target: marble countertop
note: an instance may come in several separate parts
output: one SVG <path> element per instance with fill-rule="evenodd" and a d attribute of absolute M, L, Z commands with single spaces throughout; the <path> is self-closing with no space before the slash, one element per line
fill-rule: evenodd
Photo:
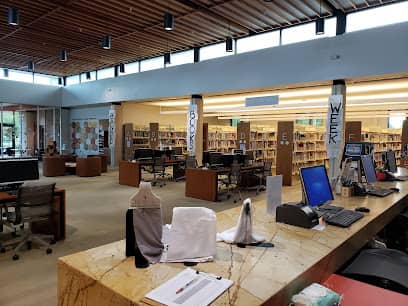
<path fill-rule="evenodd" d="M 405 196 L 408 191 L 408 182 L 391 182 L 382 184 L 399 187 L 401 191 L 384 198 L 367 197 L 337 198 L 333 204 L 352 209 L 361 206 L 369 207 L 371 212 L 348 228 L 329 226 L 323 231 L 319 231 L 301 228 L 275 222 L 274 217 L 267 214 L 265 201 L 254 202 L 254 231 L 263 235 L 276 246 L 272 248 L 249 247 L 241 248 L 223 243 L 217 243 L 217 254 L 214 262 L 198 264 L 195 269 L 216 274 L 234 281 L 234 285 L 215 301 L 214 305 L 256 305 L 264 303 L 271 305 L 287 305 L 288 298 L 312 282 L 322 282 L 342 265 L 403 208 L 407 206 Z M 124 240 L 63 257 L 58 260 L 58 297 L 59 305 L 139 305 L 144 295 L 184 269 L 183 263 L 164 263 L 153 265 L 146 269 L 135 269 L 133 257 L 126 258 Z M 237 207 L 217 213 L 217 228 L 219 232 L 235 226 L 241 207 Z M 292 187 L 283 187 L 283 202 L 300 200 L 300 185 Z"/>

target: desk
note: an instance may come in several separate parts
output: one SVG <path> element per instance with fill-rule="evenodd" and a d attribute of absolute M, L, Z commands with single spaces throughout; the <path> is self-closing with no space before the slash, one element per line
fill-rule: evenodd
<path fill-rule="evenodd" d="M 220 275 L 233 280 L 234 284 L 229 291 L 223 294 L 215 301 L 214 305 L 287 305 L 290 297 L 313 282 L 322 283 L 345 263 L 402 210 L 408 206 L 408 182 L 389 182 L 380 185 L 397 186 L 401 191 L 384 198 L 369 197 L 337 198 L 336 204 L 351 209 L 361 206 L 369 207 L 371 212 L 348 228 L 329 226 L 323 231 L 318 231 L 277 223 L 272 216 L 266 214 L 266 205 L 264 201 L 256 203 L 256 209 L 254 213 L 254 230 L 264 235 L 275 244 L 275 248 L 260 248 L 254 247 L 240 248 L 217 242 L 217 254 L 214 262 L 198 264 L 196 269 Z M 105 306 L 112 305 L 139 305 L 145 294 L 174 276 L 185 268 L 181 263 L 155 264 L 146 269 L 135 269 L 133 257 L 125 258 L 125 241 L 119 241 L 92 249 L 63 257 L 58 260 L 58 306 L 91 305 Z M 240 206 L 217 213 L 217 231 L 222 231 L 235 226 L 240 212 Z M 283 187 L 283 201 L 297 201 L 301 199 L 300 187 Z"/>
<path fill-rule="evenodd" d="M 119 184 L 124 185 L 139 187 L 139 184 L 142 179 L 142 173 L 141 171 L 143 166 L 152 166 L 153 162 L 151 160 L 145 161 L 137 161 L 133 162 L 129 161 L 123 161 L 123 160 L 119 162 Z M 175 166 L 186 162 L 183 160 L 165 160 L 165 166 L 173 166 L 173 178 L 175 179 L 178 177 L 174 177 L 174 172 L 175 174 L 174 168 Z"/>
<path fill-rule="evenodd" d="M 51 228 L 50 222 L 43 222 L 33 223 L 32 229 L 33 233 L 52 234 L 55 236 L 55 240 L 61 240 L 65 239 L 66 235 L 66 194 L 64 189 L 55 189 L 55 195 L 54 202 L 56 213 L 55 220 L 56 228 Z M 16 195 L 11 195 L 5 192 L 0 192 L 0 207 L 3 206 L 8 205 L 12 206 L 16 199 Z"/>
<path fill-rule="evenodd" d="M 224 175 L 229 173 L 230 169 L 209 169 L 195 168 L 186 169 L 186 181 L 185 196 L 209 201 L 216 202 L 218 198 L 218 175 Z M 263 169 L 263 166 L 254 165 L 252 166 L 241 167 L 241 173 L 248 172 Z"/>

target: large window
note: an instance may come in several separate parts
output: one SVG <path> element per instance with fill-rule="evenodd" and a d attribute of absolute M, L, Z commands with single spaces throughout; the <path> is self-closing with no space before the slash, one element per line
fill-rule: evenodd
<path fill-rule="evenodd" d="M 402 128 L 403 121 L 404 121 L 406 117 L 403 115 L 393 115 L 389 117 L 388 123 L 388 127 L 391 128 Z"/>
<path fill-rule="evenodd" d="M 162 56 L 158 56 L 160 57 L 157 57 L 141 61 L 141 66 L 140 68 L 141 72 L 151 70 L 157 69 L 164 68 L 164 57 Z"/>
<path fill-rule="evenodd" d="M 136 73 L 140 72 L 139 71 L 139 62 L 131 62 L 133 63 L 129 63 L 125 64 L 125 72 L 123 73 L 119 73 L 122 75 Z"/>
<path fill-rule="evenodd" d="M 97 79 L 99 80 L 109 78 L 113 78 L 115 76 L 114 73 L 114 67 L 112 67 L 103 69 L 97 71 Z"/>
<path fill-rule="evenodd" d="M 22 82 L 33 83 L 33 74 L 32 72 L 28 72 L 15 70 L 9 70 L 9 75 L 8 79 L 11 80 L 18 81 Z"/>
<path fill-rule="evenodd" d="M 279 46 L 280 35 L 280 31 L 273 31 L 256 35 L 243 38 L 237 40 L 237 53 L 242 53 L 272 47 Z"/>
<path fill-rule="evenodd" d="M 49 85 L 58 86 L 58 77 L 54 76 L 47 75 L 35 73 L 34 76 L 34 83 L 38 84 Z"/>
<path fill-rule="evenodd" d="M 71 85 L 78 84 L 80 83 L 80 79 L 79 75 L 71 75 L 73 76 L 68 76 L 66 79 L 66 85 Z"/>
<path fill-rule="evenodd" d="M 309 23 L 291 27 L 286 29 L 282 29 L 282 45 L 301 42 L 304 41 L 322 38 L 327 37 L 331 37 L 336 35 L 336 18 L 326 18 L 325 21 L 325 33 L 321 35 L 316 35 L 315 30 L 316 32 L 316 23 L 314 22 Z"/>
<path fill-rule="evenodd" d="M 202 47 L 200 50 L 200 61 L 202 61 L 215 58 L 222 57 L 235 54 L 232 52 L 226 52 L 226 44 L 227 43 L 223 42 L 221 43 L 215 44 L 208 46 Z"/>
<path fill-rule="evenodd" d="M 89 77 L 91 78 L 87 79 L 87 73 L 82 73 L 80 79 L 81 83 L 83 83 L 96 80 L 96 71 L 90 71 L 89 73 Z"/>
<path fill-rule="evenodd" d="M 349 14 L 347 17 L 347 32 L 351 32 L 361 30 L 377 27 L 408 21 L 408 2 L 406 1 L 404 2 L 387 5 L 376 8 L 366 10 Z"/>
<path fill-rule="evenodd" d="M 171 54 L 171 62 L 170 64 L 166 64 L 166 67 L 174 66 L 179 65 L 190 63 L 193 63 L 194 61 L 194 51 L 192 50 L 188 50 L 186 51 L 185 51 L 174 53 Z"/>

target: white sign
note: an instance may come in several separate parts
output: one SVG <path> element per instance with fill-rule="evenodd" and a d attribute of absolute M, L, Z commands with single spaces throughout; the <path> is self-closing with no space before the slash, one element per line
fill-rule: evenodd
<path fill-rule="evenodd" d="M 279 97 L 278 95 L 274 95 L 272 96 L 266 96 L 254 97 L 246 98 L 245 102 L 245 106 L 247 107 L 260 106 L 264 106 L 277 105 L 279 102 Z"/>
<path fill-rule="evenodd" d="M 276 213 L 276 207 L 282 204 L 282 175 L 279 175 L 275 176 L 267 176 L 266 182 L 266 186 L 267 196 L 266 194 L 267 202 L 267 213 L 270 214 L 275 215 Z"/>
<path fill-rule="evenodd" d="M 192 104 L 189 106 L 189 110 L 187 114 L 187 149 L 188 153 L 190 156 L 194 156 L 195 154 L 196 138 L 196 131 L 197 127 L 198 117 L 197 105 L 196 104 Z"/>
<path fill-rule="evenodd" d="M 327 154 L 328 158 L 336 158 L 341 150 L 343 150 L 342 132 L 343 128 L 343 114 L 344 108 L 342 95 L 333 95 L 329 97 L 327 121 L 326 130 L 327 130 L 326 137 L 326 146 Z"/>

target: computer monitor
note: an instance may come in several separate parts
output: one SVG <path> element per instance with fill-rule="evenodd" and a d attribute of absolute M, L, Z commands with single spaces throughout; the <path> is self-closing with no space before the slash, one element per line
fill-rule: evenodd
<path fill-rule="evenodd" d="M 29 180 L 35 180 L 39 179 L 38 159 L 5 159 L 0 161 L 0 183 L 4 183 L 19 182 Z"/>
<path fill-rule="evenodd" d="M 319 206 L 325 204 L 325 203 L 334 199 L 333 195 L 327 174 L 326 169 L 324 165 L 309 167 L 300 169 L 300 174 L 302 185 L 303 193 L 305 198 L 306 204 L 312 207 Z"/>
<path fill-rule="evenodd" d="M 154 149 L 153 152 L 153 157 L 158 158 L 160 158 L 166 156 L 166 150 Z"/>
<path fill-rule="evenodd" d="M 398 171 L 396 161 L 395 155 L 394 151 L 390 150 L 389 149 L 386 153 L 386 161 L 388 168 L 389 171 L 393 173 L 397 172 Z"/>
<path fill-rule="evenodd" d="M 181 147 L 174 147 L 174 154 L 177 155 L 182 155 L 183 153 L 183 148 Z"/>
<path fill-rule="evenodd" d="M 361 158 L 362 165 L 367 183 L 370 184 L 374 183 L 377 179 L 376 178 L 376 174 L 372 157 L 369 155 L 362 155 Z"/>
<path fill-rule="evenodd" d="M 144 159 L 151 159 L 153 156 L 153 150 L 149 148 L 139 148 L 141 149 L 136 149 L 134 153 L 134 158 L 135 160 Z"/>
<path fill-rule="evenodd" d="M 237 163 L 242 165 L 246 163 L 245 162 L 247 156 L 243 154 L 234 154 L 233 156 Z"/>
<path fill-rule="evenodd" d="M 341 180 L 342 184 L 349 184 L 352 182 L 353 178 L 353 174 L 354 169 L 352 169 L 352 159 L 353 158 L 349 157 L 345 159 L 342 164 L 342 169 Z"/>
<path fill-rule="evenodd" d="M 243 154 L 243 150 L 239 149 L 232 149 L 232 154 Z"/>
<path fill-rule="evenodd" d="M 205 164 L 210 164 L 210 153 L 212 152 L 216 152 L 214 151 L 204 151 L 203 153 L 202 162 L 205 166 Z"/>
<path fill-rule="evenodd" d="M 209 157 L 209 164 L 212 165 L 221 165 L 222 163 L 222 158 L 221 160 L 222 153 L 218 152 L 210 152 Z"/>
<path fill-rule="evenodd" d="M 221 156 L 222 163 L 224 167 L 229 168 L 230 168 L 233 163 L 234 159 L 234 155 L 230 154 L 225 154 Z"/>

